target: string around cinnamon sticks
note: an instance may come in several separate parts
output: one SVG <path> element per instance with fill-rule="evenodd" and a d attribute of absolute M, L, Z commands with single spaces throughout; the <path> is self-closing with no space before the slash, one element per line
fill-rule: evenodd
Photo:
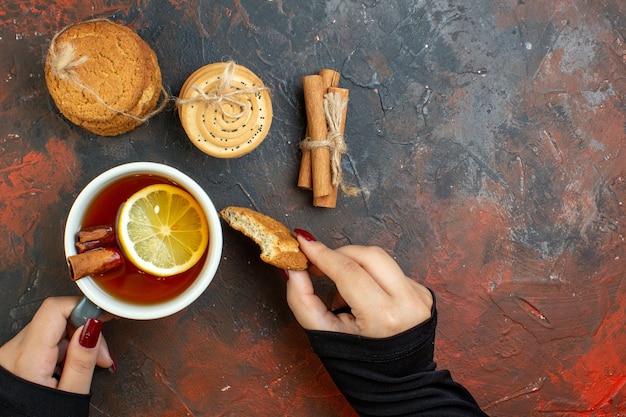
<path fill-rule="evenodd" d="M 311 75 L 303 77 L 303 85 L 306 111 L 307 115 L 307 135 L 300 145 L 302 156 L 298 185 L 301 189 L 313 189 L 313 206 L 335 208 L 339 186 L 346 195 L 354 196 L 363 191 L 359 188 L 347 186 L 343 181 L 341 163 L 342 155 L 347 152 L 347 148 L 344 137 L 349 91 L 344 88 L 338 88 L 339 73 L 324 68 L 319 75 Z M 326 84 L 321 74 L 325 74 L 330 83 Z"/>
<path fill-rule="evenodd" d="M 305 92 L 305 106 L 307 101 L 311 101 L 311 105 L 314 111 L 317 111 L 322 104 L 323 95 L 328 89 L 338 87 L 340 77 L 340 73 L 331 69 L 324 68 L 319 71 L 318 78 L 315 76 L 308 76 L 303 78 L 303 84 Z M 298 180 L 298 187 L 308 190 L 313 190 L 312 165 L 312 158 L 310 149 L 301 148 L 302 152 L 301 162 Z M 318 125 L 324 131 L 328 130 L 324 120 L 307 120 L 307 132 L 305 135 L 305 140 L 311 137 L 309 127 L 311 124 Z M 307 111 L 307 119 L 309 119 L 309 111 Z"/>

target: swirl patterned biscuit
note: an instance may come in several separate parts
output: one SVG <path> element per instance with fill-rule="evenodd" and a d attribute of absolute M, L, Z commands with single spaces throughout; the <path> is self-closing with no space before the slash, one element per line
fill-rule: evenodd
<path fill-rule="evenodd" d="M 231 61 L 210 64 L 200 68 L 188 77 L 182 88 L 177 101 L 181 122 L 189 138 L 197 148 L 209 155 L 221 158 L 233 158 L 247 154 L 259 146 L 269 132 L 272 119 L 272 105 L 269 92 L 260 79 L 248 69 Z"/>

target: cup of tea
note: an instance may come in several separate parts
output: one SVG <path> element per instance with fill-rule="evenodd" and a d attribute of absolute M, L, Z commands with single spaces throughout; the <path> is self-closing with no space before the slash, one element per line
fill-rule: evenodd
<path fill-rule="evenodd" d="M 119 208 L 134 193 L 153 184 L 169 184 L 181 188 L 194 198 L 204 214 L 208 228 L 208 245 L 206 251 L 195 265 L 186 271 L 172 276 L 153 276 L 140 270 L 127 260 L 123 260 L 122 265 L 105 272 L 83 277 L 75 281 L 85 297 L 74 312 L 71 319 L 79 326 L 81 319 L 97 316 L 101 309 L 116 316 L 130 319 L 143 320 L 162 318 L 178 312 L 191 304 L 207 289 L 217 270 L 221 257 L 223 240 L 220 219 L 213 203 L 204 190 L 191 178 L 177 169 L 163 164 L 148 162 L 133 162 L 114 167 L 99 175 L 86 185 L 76 198 L 69 212 L 64 233 L 64 246 L 66 258 L 77 254 L 76 237 L 78 232 L 87 228 L 112 225 L 114 230 Z"/>

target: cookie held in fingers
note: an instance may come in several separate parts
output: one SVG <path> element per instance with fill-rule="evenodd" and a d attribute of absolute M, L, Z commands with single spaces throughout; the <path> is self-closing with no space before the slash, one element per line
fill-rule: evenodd
<path fill-rule="evenodd" d="M 248 208 L 229 206 L 220 211 L 220 216 L 234 229 L 239 231 L 256 242 L 261 248 L 260 258 L 265 262 L 282 269 L 289 270 L 305 270 L 308 266 L 308 261 L 305 255 L 300 250 L 298 241 L 286 226 L 273 218 Z"/>

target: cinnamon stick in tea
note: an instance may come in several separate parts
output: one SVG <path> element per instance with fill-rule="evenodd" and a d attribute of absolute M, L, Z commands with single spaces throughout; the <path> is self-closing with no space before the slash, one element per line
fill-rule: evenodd
<path fill-rule="evenodd" d="M 302 154 L 298 182 L 298 187 L 309 190 L 313 190 L 312 169 L 311 150 L 307 149 L 302 149 Z M 340 73 L 331 69 L 324 68 L 319 71 L 319 75 L 322 79 L 325 90 L 331 87 L 336 87 L 339 85 Z M 306 137 L 311 137 L 308 126 L 307 126 Z"/>
<path fill-rule="evenodd" d="M 100 225 L 85 228 L 76 233 L 76 243 L 75 245 L 78 253 L 82 253 L 92 249 L 105 247 L 116 242 L 116 236 L 114 228 L 109 225 Z"/>
<path fill-rule="evenodd" d="M 347 115 L 347 104 L 349 97 L 349 89 L 332 87 L 327 90 L 328 92 L 325 96 L 325 100 L 335 100 L 335 104 L 338 104 L 342 106 L 339 120 L 334 122 L 339 122 L 333 127 L 333 123 L 329 123 L 329 139 L 335 134 L 340 136 L 337 140 L 341 140 L 343 144 Z M 319 207 L 332 208 L 336 207 L 336 203 L 339 185 L 341 182 L 341 153 L 330 157 L 333 158 L 337 158 L 337 161 L 332 161 L 338 164 L 337 171 L 334 173 L 335 177 L 332 182 L 332 192 L 327 195 L 315 197 L 313 201 L 314 206 Z M 332 132 L 330 131 L 337 128 L 337 132 Z"/>
<path fill-rule="evenodd" d="M 69 256 L 67 260 L 70 272 L 70 278 L 74 281 L 87 276 L 100 274 L 122 265 L 124 259 L 121 251 L 111 248 L 102 248 L 88 251 L 74 255 Z"/>

